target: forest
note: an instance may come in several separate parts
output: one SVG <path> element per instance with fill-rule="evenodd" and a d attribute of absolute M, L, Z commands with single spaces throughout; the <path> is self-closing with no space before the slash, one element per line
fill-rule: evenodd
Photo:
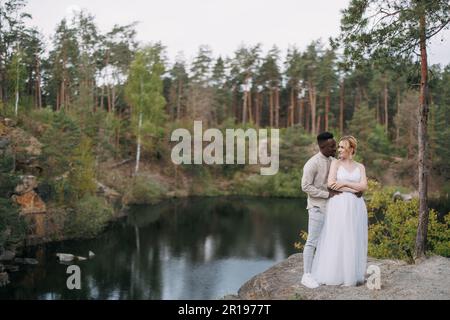
<path fill-rule="evenodd" d="M 115 26 L 107 32 L 100 32 L 94 15 L 81 10 L 71 20 L 61 19 L 49 41 L 32 24 L 32 18 L 27 12 L 27 0 L 0 1 L 0 151 L 1 155 L 0 208 L 0 247 L 16 243 L 30 232 L 29 221 L 18 214 L 19 207 L 10 199 L 21 175 L 34 175 L 40 183 L 37 192 L 47 206 L 47 235 L 52 241 L 68 237 L 95 236 L 114 215 L 114 206 L 98 197 L 98 181 L 123 194 L 122 203 L 150 203 L 172 196 L 237 194 L 270 197 L 301 197 L 300 181 L 303 164 L 314 152 L 315 138 L 319 132 L 330 131 L 338 138 L 350 133 L 359 140 L 357 159 L 365 164 L 376 190 L 382 195 L 381 186 L 406 192 L 418 193 L 415 206 L 407 212 L 416 223 L 409 230 L 408 245 L 415 246 L 418 215 L 427 230 L 429 205 L 432 209 L 431 247 L 448 256 L 448 225 L 450 179 L 450 64 L 424 66 L 422 41 L 426 41 L 448 26 L 449 4 L 445 1 L 417 2 L 427 20 L 424 38 L 419 37 L 418 24 L 410 23 L 418 16 L 400 15 L 397 20 L 380 18 L 380 29 L 358 34 L 354 28 L 368 23 L 360 20 L 362 1 L 353 1 L 343 13 L 341 39 L 315 40 L 303 48 L 292 46 L 285 52 L 276 46 L 261 43 L 241 44 L 230 57 L 214 51 L 207 44 L 200 46 L 195 57 L 188 61 L 181 51 L 172 62 L 169 58 L 164 43 L 157 41 L 141 43 L 136 40 L 136 23 Z M 170 160 L 171 145 L 170 134 L 177 128 L 193 128 L 194 121 L 203 121 L 204 128 L 280 128 L 280 171 L 275 177 L 260 177 L 253 165 L 198 166 L 176 166 Z M 38 140 L 40 151 L 31 157 L 23 141 L 31 137 Z M 11 127 L 19 128 L 27 138 L 8 145 Z M 378 249 L 380 255 L 394 254 L 395 250 Z M 385 230 L 374 230 L 374 237 L 386 234 Z M 386 196 L 387 213 L 394 210 Z M 429 184 L 423 187 L 423 171 Z M 427 113 L 418 112 L 426 104 Z M 442 228 L 433 214 L 447 227 Z M 426 127 L 420 125 L 425 116 Z M 395 13 L 383 12 L 392 18 Z M 389 45 L 382 39 L 392 39 Z M 434 243 L 440 236 L 443 242 Z M 369 53 L 362 50 L 365 45 Z"/>

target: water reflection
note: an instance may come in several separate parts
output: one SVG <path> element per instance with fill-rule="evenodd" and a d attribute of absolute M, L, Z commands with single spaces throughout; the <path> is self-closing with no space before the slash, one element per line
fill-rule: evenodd
<path fill-rule="evenodd" d="M 71 241 L 39 247 L 39 264 L 11 276 L 12 284 L 0 290 L 0 298 L 5 299 L 214 299 L 237 291 L 240 286 L 254 275 L 265 270 L 277 262 L 296 252 L 292 244 L 298 240 L 299 231 L 305 228 L 307 216 L 304 201 L 299 199 L 221 198 L 191 198 L 180 200 L 167 201 L 153 206 L 137 206 L 130 208 L 128 217 L 112 226 L 109 230 L 95 240 Z M 66 290 L 66 266 L 57 263 L 55 252 L 65 252 L 85 256 L 90 249 L 97 254 L 93 260 L 78 262 L 82 272 L 82 289 L 75 291 Z M 35 249 L 26 254 L 37 254 Z"/>

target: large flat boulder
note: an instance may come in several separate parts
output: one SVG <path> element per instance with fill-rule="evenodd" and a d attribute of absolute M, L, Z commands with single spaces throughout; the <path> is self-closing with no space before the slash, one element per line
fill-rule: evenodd
<path fill-rule="evenodd" d="M 312 300 L 343 300 L 347 299 L 372 300 L 415 299 L 450 299 L 450 259 L 438 256 L 431 257 L 418 264 L 410 265 L 400 260 L 381 260 L 369 258 L 368 265 L 378 265 L 381 271 L 381 290 L 371 290 L 365 285 L 354 287 L 330 286 L 322 286 L 316 289 L 309 289 L 300 284 L 303 271 L 303 259 L 302 254 L 294 254 L 287 259 L 251 279 L 239 289 L 238 295 L 239 299 L 254 300 L 262 299 L 289 300 L 295 299 Z"/>

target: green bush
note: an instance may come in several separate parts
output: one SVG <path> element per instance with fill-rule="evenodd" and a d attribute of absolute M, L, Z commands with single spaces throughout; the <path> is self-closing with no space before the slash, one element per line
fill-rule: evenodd
<path fill-rule="evenodd" d="M 19 215 L 19 211 L 17 206 L 12 203 L 9 199 L 0 198 L 0 247 L 5 247 L 10 244 L 14 244 L 19 242 L 25 238 L 26 230 L 27 226 L 23 218 Z"/>
<path fill-rule="evenodd" d="M 68 182 L 71 187 L 73 193 L 71 198 L 77 200 L 84 197 L 86 195 L 93 195 L 96 190 L 95 177 L 95 161 L 92 150 L 92 146 L 89 138 L 83 136 L 78 146 L 74 149 L 74 154 L 71 160 L 71 170 L 68 176 Z"/>
<path fill-rule="evenodd" d="M 418 199 L 412 199 L 411 201 L 393 200 L 394 188 L 386 188 L 382 189 L 378 184 L 372 182 L 369 189 L 367 205 L 370 222 L 369 227 L 369 242 L 368 251 L 369 255 L 378 258 L 393 258 L 407 260 L 411 262 L 413 258 L 418 221 Z M 446 215 L 442 223 L 438 221 L 438 216 L 435 210 L 430 210 L 428 230 L 428 234 L 427 253 L 435 254 L 450 257 L 450 214 Z"/>
<path fill-rule="evenodd" d="M 126 204 L 153 204 L 158 202 L 166 196 L 168 189 L 166 186 L 151 179 L 152 178 L 141 176 L 136 176 L 133 180 L 128 192 L 124 197 Z"/>
<path fill-rule="evenodd" d="M 282 197 L 298 197 L 302 196 L 300 185 L 301 177 L 301 170 L 297 169 L 287 173 L 283 172 L 279 172 L 275 175 L 271 176 L 262 176 L 257 174 L 249 176 L 244 175 L 239 173 L 235 175 L 235 183 L 233 186 L 233 193 L 238 195 Z"/>
<path fill-rule="evenodd" d="M 40 163 L 42 163 L 44 170 L 44 175 L 48 177 L 56 177 L 65 173 L 70 169 L 71 161 L 78 146 L 79 146 L 82 135 L 79 127 L 76 122 L 63 112 L 57 112 L 53 117 L 51 126 L 45 131 L 41 140 L 44 146 L 40 158 Z"/>
<path fill-rule="evenodd" d="M 94 196 L 86 196 L 77 203 L 75 207 L 68 210 L 64 220 L 64 232 L 67 237 L 76 238 L 87 238 L 94 237 L 103 230 L 113 215 L 113 211 L 111 207 L 104 199 Z"/>
<path fill-rule="evenodd" d="M 27 225 L 24 219 L 19 214 L 19 207 L 13 203 L 10 198 L 19 179 L 16 175 L 9 173 L 10 169 L 10 163 L 7 161 L 0 161 L 0 247 L 4 247 L 10 244 L 14 244 L 19 242 L 25 238 L 25 236 Z M 2 160 L 6 160 L 5 156 Z"/>

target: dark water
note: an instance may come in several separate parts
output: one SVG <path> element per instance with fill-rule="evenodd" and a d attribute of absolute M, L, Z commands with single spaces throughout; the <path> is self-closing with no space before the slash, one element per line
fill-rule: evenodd
<path fill-rule="evenodd" d="M 94 240 L 70 241 L 37 247 L 27 252 L 27 257 L 37 257 L 40 265 L 22 267 L 19 272 L 11 274 L 11 284 L 0 289 L 0 299 L 216 299 L 228 294 L 236 293 L 240 286 L 253 276 L 263 271 L 297 251 L 293 245 L 299 238 L 299 232 L 307 226 L 306 202 L 301 199 L 218 198 L 191 198 L 182 200 L 169 201 L 153 206 L 139 206 L 131 208 L 128 217 L 114 224 L 104 233 Z M 90 249 L 97 255 L 92 259 L 75 263 L 81 268 L 81 290 L 68 290 L 66 285 L 68 265 L 58 263 L 55 253 L 61 252 L 84 256 L 88 255 Z"/>

